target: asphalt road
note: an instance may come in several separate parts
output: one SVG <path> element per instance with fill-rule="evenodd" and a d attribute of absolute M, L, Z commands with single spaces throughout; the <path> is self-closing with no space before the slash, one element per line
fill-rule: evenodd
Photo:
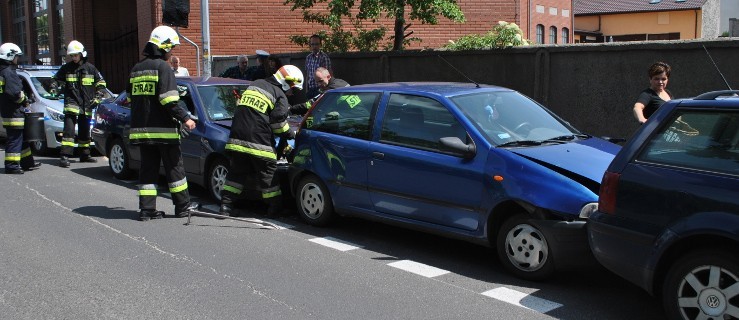
<path fill-rule="evenodd" d="M 552 319 L 660 319 L 664 317 L 657 300 L 598 266 L 560 273 L 555 279 L 541 283 L 520 280 L 505 273 L 490 249 L 462 242 L 355 219 L 345 219 L 329 228 L 316 228 L 305 225 L 294 216 L 272 220 L 282 228 L 272 230 L 239 221 L 194 217 L 191 225 L 185 225 L 186 219 L 168 218 L 147 222 L 138 222 L 136 182 L 115 180 L 107 167 L 107 159 L 100 157 L 97 164 L 75 163 L 68 169 L 58 168 L 56 158 L 37 157 L 44 165 L 39 170 L 20 175 L 0 175 L 0 319 Z M 172 217 L 173 207 L 166 193 L 158 198 L 158 207 Z M 203 198 L 207 194 L 200 188 L 190 187 L 194 198 Z M 217 208 L 211 201 L 201 199 L 210 210 Z M 247 212 L 248 217 L 263 218 L 259 214 Z"/>

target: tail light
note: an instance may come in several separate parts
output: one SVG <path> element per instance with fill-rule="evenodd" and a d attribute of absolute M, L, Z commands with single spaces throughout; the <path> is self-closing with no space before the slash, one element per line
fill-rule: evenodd
<path fill-rule="evenodd" d="M 609 214 L 614 214 L 615 212 L 617 198 L 616 198 L 620 174 L 606 171 L 603 178 L 600 188 L 599 195 L 599 211 Z"/>

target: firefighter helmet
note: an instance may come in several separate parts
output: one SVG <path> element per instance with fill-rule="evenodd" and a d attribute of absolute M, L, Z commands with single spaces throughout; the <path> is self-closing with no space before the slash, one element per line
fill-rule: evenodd
<path fill-rule="evenodd" d="M 285 65 L 280 68 L 274 75 L 277 81 L 281 84 L 283 91 L 287 91 L 291 88 L 297 88 L 302 90 L 303 86 L 303 82 L 304 78 L 301 70 L 297 67 L 293 65 Z"/>
<path fill-rule="evenodd" d="M 67 49 L 67 55 L 77 54 L 81 54 L 83 56 L 81 57 L 86 57 L 86 50 L 85 52 L 84 47 L 79 41 L 75 40 L 73 40 L 68 44 Z"/>
<path fill-rule="evenodd" d="M 17 56 L 23 55 L 22 54 L 20 47 L 13 43 L 5 43 L 1 45 L 0 46 L 0 59 L 6 60 L 7 61 L 11 61 Z"/>
<path fill-rule="evenodd" d="M 157 26 L 151 33 L 150 38 L 148 42 L 153 44 L 165 52 L 169 52 L 175 46 L 180 44 L 179 37 L 176 31 L 170 27 L 166 26 Z"/>

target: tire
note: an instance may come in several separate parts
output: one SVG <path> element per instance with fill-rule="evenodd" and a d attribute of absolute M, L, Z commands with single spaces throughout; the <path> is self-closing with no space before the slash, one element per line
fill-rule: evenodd
<path fill-rule="evenodd" d="M 518 213 L 506 220 L 497 234 L 496 245 L 499 258 L 504 267 L 519 278 L 536 281 L 540 281 L 552 276 L 555 270 L 549 242 L 544 236 L 542 232 L 528 222 L 529 215 L 522 213 Z"/>
<path fill-rule="evenodd" d="M 120 138 L 117 138 L 112 141 L 108 150 L 109 166 L 110 170 L 116 178 L 121 180 L 129 178 L 133 176 L 133 171 L 130 167 L 130 159 L 129 152 L 123 142 Z"/>
<path fill-rule="evenodd" d="M 210 197 L 220 203 L 221 199 L 221 191 L 225 185 L 226 179 L 229 169 L 229 164 L 227 160 L 222 158 L 216 158 L 209 167 L 206 184 Z"/>
<path fill-rule="evenodd" d="M 697 252 L 691 252 L 676 260 L 666 274 L 662 292 L 663 306 L 668 319 L 739 319 L 739 260 L 735 251 L 708 250 Z"/>
<path fill-rule="evenodd" d="M 331 196 L 328 190 L 317 176 L 309 175 L 301 179 L 297 187 L 296 202 L 298 213 L 302 220 L 311 225 L 316 226 L 327 226 L 334 218 L 335 214 Z"/>

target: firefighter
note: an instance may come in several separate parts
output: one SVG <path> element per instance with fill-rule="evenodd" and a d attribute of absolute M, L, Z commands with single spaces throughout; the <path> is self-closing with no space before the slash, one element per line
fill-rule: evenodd
<path fill-rule="evenodd" d="M 60 167 L 70 167 L 69 157 L 73 155 L 75 144 L 75 126 L 78 130 L 77 142 L 80 154 L 80 162 L 98 162 L 90 154 L 90 123 L 93 108 L 97 106 L 104 95 L 106 83 L 101 74 L 96 67 L 87 61 L 87 53 L 80 41 L 72 40 L 67 47 L 68 63 L 64 64 L 54 76 L 55 80 L 63 84 L 62 92 L 65 98 L 63 111 L 65 116 L 61 150 L 60 155 Z"/>
<path fill-rule="evenodd" d="M 34 161 L 29 144 L 23 141 L 23 137 L 25 117 L 25 112 L 29 102 L 23 90 L 23 86 L 22 81 L 12 66 L 17 64 L 18 60 L 18 56 L 22 55 L 22 51 L 16 44 L 10 43 L 5 43 L 0 46 L 0 114 L 2 117 L 2 125 L 6 130 L 7 136 L 5 150 L 5 158 L 4 165 L 6 174 L 22 174 L 26 171 L 37 169 L 42 164 Z"/>
<path fill-rule="evenodd" d="M 190 212 L 198 209 L 199 204 L 190 200 L 187 183 L 180 146 L 180 126 L 184 126 L 183 130 L 192 130 L 197 125 L 186 110 L 178 105 L 179 95 L 174 72 L 168 62 L 173 48 L 180 44 L 177 32 L 168 26 L 159 26 L 154 29 L 143 51 L 145 58 L 136 64 L 131 71 L 127 89 L 130 94 L 128 98 L 131 104 L 131 126 L 129 137 L 131 145 L 140 145 L 141 163 L 139 174 L 139 195 L 140 221 L 163 218 L 164 212 L 156 210 L 157 189 L 156 185 L 161 161 L 164 166 L 172 201 L 175 207 L 175 217 L 185 217 Z"/>
<path fill-rule="evenodd" d="M 302 91 L 303 81 L 303 75 L 299 68 L 292 65 L 285 65 L 270 77 L 254 81 L 243 93 L 235 112 L 229 139 L 225 147 L 230 161 L 230 167 L 225 184 L 221 192 L 222 198 L 220 214 L 229 216 L 234 214 L 232 206 L 238 195 L 242 193 L 246 179 L 250 175 L 258 176 L 258 186 L 261 192 L 261 197 L 268 205 L 267 216 L 274 217 L 283 214 L 283 205 L 279 180 L 275 175 L 277 164 L 277 155 L 274 146 L 275 134 L 287 139 L 294 138 L 295 133 L 290 129 L 286 120 L 290 106 L 285 92 L 293 89 Z"/>

